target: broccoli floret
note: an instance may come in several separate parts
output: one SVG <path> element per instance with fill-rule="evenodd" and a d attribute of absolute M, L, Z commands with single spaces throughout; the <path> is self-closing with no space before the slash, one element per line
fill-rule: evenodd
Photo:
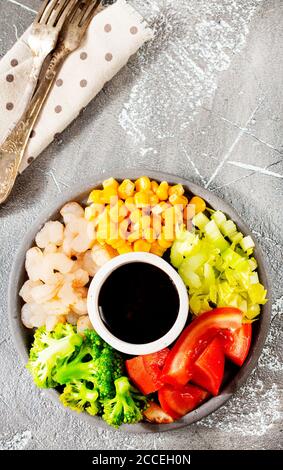
<path fill-rule="evenodd" d="M 100 412 L 100 405 L 98 399 L 99 395 L 98 390 L 94 387 L 90 388 L 88 383 L 84 381 L 73 381 L 66 385 L 63 392 L 60 396 L 60 401 L 66 406 L 78 412 L 86 411 L 93 416 Z"/>
<path fill-rule="evenodd" d="M 127 377 L 123 376 L 115 380 L 115 384 L 116 394 L 114 398 L 103 401 L 104 412 L 102 416 L 106 422 L 114 427 L 118 427 L 124 423 L 132 424 L 141 421 L 143 418 L 143 411 L 147 406 L 147 398 L 139 393 L 130 383 Z"/>
<path fill-rule="evenodd" d="M 114 381 L 118 378 L 122 376 L 124 372 L 124 361 L 122 355 L 105 342 L 104 347 L 100 356 L 95 362 L 96 369 L 95 376 L 99 390 L 101 400 L 108 398 L 113 398 L 115 394 L 115 390 Z"/>
<path fill-rule="evenodd" d="M 31 373 L 35 383 L 38 387 L 45 388 L 54 387 L 58 384 L 54 377 L 57 367 L 65 360 L 69 359 L 73 354 L 77 348 L 81 346 L 83 340 L 81 336 L 76 333 L 76 329 L 71 324 L 58 324 L 53 332 L 48 332 L 44 326 L 36 330 L 34 337 L 34 342 L 30 351 L 30 355 L 27 367 Z"/>
<path fill-rule="evenodd" d="M 95 383 L 99 391 L 101 399 L 107 398 L 111 398 L 115 395 L 114 380 L 123 374 L 124 364 L 122 356 L 109 345 L 102 340 L 95 332 L 88 331 L 85 336 L 85 340 L 76 356 L 69 359 L 59 366 L 54 378 L 59 384 L 65 384 L 74 380 L 84 380 Z"/>

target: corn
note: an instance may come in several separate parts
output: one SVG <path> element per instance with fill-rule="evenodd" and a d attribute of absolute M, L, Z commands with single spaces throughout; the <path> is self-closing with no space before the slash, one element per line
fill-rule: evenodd
<path fill-rule="evenodd" d="M 119 237 L 123 239 L 123 240 L 127 240 L 129 224 L 129 219 L 124 219 L 123 221 L 119 223 Z"/>
<path fill-rule="evenodd" d="M 134 251 L 137 252 L 149 252 L 151 247 L 151 244 L 144 240 L 140 239 L 134 242 Z"/>
<path fill-rule="evenodd" d="M 121 244 L 117 249 L 118 253 L 120 254 L 124 254 L 129 253 L 133 251 L 130 245 L 126 242 L 123 243 L 125 244 Z"/>
<path fill-rule="evenodd" d="M 172 195 L 175 194 L 179 196 L 182 196 L 184 193 L 184 189 L 182 185 L 180 184 L 176 184 L 178 185 L 175 185 L 171 187 L 170 186 L 168 193 L 170 197 Z"/>
<path fill-rule="evenodd" d="M 92 202 L 95 203 L 103 203 L 102 199 L 103 193 L 103 191 L 101 190 L 92 190 L 88 198 L 88 203 Z"/>
<path fill-rule="evenodd" d="M 182 195 L 180 196 L 176 194 L 171 194 L 173 195 L 169 196 L 169 200 L 172 205 L 184 205 L 184 206 L 188 204 L 188 199 L 184 196 Z"/>
<path fill-rule="evenodd" d="M 138 179 L 137 179 L 135 183 L 136 185 L 136 191 L 147 191 L 151 189 L 151 184 L 150 180 L 147 176 L 143 176 Z"/>
<path fill-rule="evenodd" d="M 119 185 L 118 190 L 118 194 L 120 198 L 125 200 L 126 199 L 133 196 L 134 194 L 135 189 L 135 185 L 131 180 L 127 179 L 126 179 Z"/>
<path fill-rule="evenodd" d="M 195 213 L 197 214 L 201 212 L 204 212 L 206 208 L 206 205 L 205 201 L 201 198 L 197 196 L 194 196 L 190 201 L 190 205 L 194 205 L 195 207 Z"/>
<path fill-rule="evenodd" d="M 157 195 L 155 194 L 151 195 L 150 194 L 149 199 L 150 205 L 156 207 L 154 206 L 158 205 L 159 201 L 159 199 Z"/>
<path fill-rule="evenodd" d="M 139 239 L 140 239 L 141 235 L 141 234 L 140 230 L 136 230 L 132 232 L 128 235 L 127 240 L 130 243 L 132 243 Z"/>
<path fill-rule="evenodd" d="M 156 195 L 158 196 L 159 200 L 164 201 L 168 199 L 168 190 L 169 186 L 167 182 L 166 181 L 162 181 L 156 191 Z"/>
<path fill-rule="evenodd" d="M 102 184 L 104 189 L 111 187 L 115 189 L 117 193 L 119 185 L 119 184 L 112 176 L 111 178 L 110 178 L 106 180 L 104 180 Z"/>
<path fill-rule="evenodd" d="M 116 241 L 114 240 L 117 240 L 119 236 L 119 227 L 117 222 L 112 222 L 114 221 L 110 220 L 109 225 L 108 236 L 106 240 L 106 242 L 112 246 L 113 246 L 112 243 Z"/>
<path fill-rule="evenodd" d="M 96 219 L 102 213 L 104 209 L 104 205 L 102 204 L 96 203 L 92 203 L 91 205 L 86 207 L 85 210 L 85 217 L 88 221 L 92 221 Z"/>
<path fill-rule="evenodd" d="M 157 241 L 156 241 L 151 244 L 150 252 L 156 255 L 162 257 L 165 251 L 165 249 L 161 247 Z"/>
<path fill-rule="evenodd" d="M 139 223 L 138 224 L 142 221 L 141 220 L 142 214 L 140 210 L 138 209 L 136 209 L 132 211 L 129 217 L 132 223 L 133 224 Z"/>
<path fill-rule="evenodd" d="M 162 239 L 158 239 L 158 243 L 160 246 L 160 247 L 165 249 L 165 250 L 172 246 L 173 241 L 172 243 L 172 241 L 167 241 L 161 238 Z"/>
<path fill-rule="evenodd" d="M 175 230 L 175 211 L 174 207 L 169 207 L 171 208 L 167 208 L 164 212 L 164 227 L 162 227 L 162 229 L 161 236 L 165 237 L 166 240 L 171 240 L 174 238 Z"/>
<path fill-rule="evenodd" d="M 143 238 L 151 244 L 155 241 L 155 233 L 153 229 L 154 228 L 149 227 L 143 230 Z"/>
<path fill-rule="evenodd" d="M 115 198 L 118 200 L 117 190 L 113 187 L 110 186 L 102 190 L 102 202 L 106 204 L 110 204 L 111 200 L 113 204 L 113 198 Z"/>
<path fill-rule="evenodd" d="M 145 192 L 137 192 L 134 197 L 135 203 L 137 207 L 137 208 L 141 208 L 149 205 L 149 195 Z"/>
<path fill-rule="evenodd" d="M 120 209 L 123 204 L 123 201 L 119 199 L 113 206 L 112 204 L 109 211 L 109 215 L 111 219 L 112 220 L 118 222 L 116 221 L 120 221 L 119 219 L 119 215 Z M 124 218 L 123 216 L 121 220 Z"/>
<path fill-rule="evenodd" d="M 196 206 L 193 204 L 190 203 L 185 207 L 184 212 L 184 219 L 187 220 L 191 220 L 196 214 Z"/>
<path fill-rule="evenodd" d="M 151 189 L 155 194 L 159 186 L 157 182 L 155 181 L 151 181 Z"/>
<path fill-rule="evenodd" d="M 150 227 L 151 223 L 151 217 L 148 215 L 142 215 L 141 220 L 141 226 L 142 230 L 146 230 L 145 229 Z"/>
<path fill-rule="evenodd" d="M 131 212 L 136 208 L 134 200 L 134 197 L 128 197 L 125 201 L 125 205 L 130 212 Z"/>

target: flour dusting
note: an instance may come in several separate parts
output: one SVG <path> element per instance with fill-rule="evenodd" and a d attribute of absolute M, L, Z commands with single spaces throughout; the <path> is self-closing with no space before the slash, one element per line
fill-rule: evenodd
<path fill-rule="evenodd" d="M 131 69 L 135 75 L 135 83 L 119 115 L 119 122 L 123 129 L 138 143 L 144 142 L 147 134 L 159 139 L 174 137 L 175 129 L 184 129 L 189 126 L 202 103 L 214 94 L 217 84 L 218 73 L 229 68 L 233 54 L 238 52 L 244 47 L 250 21 L 262 0 L 238 0 L 226 2 L 199 0 L 166 0 L 134 0 L 134 4 L 145 16 L 155 31 L 155 39 L 147 44 L 139 53 L 131 65 Z M 188 15 L 194 19 L 189 28 L 187 20 Z M 176 103 L 180 104 L 176 113 Z"/>

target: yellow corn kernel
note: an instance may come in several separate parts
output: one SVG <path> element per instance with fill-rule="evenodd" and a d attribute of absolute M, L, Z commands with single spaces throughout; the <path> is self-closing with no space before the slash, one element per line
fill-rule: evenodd
<path fill-rule="evenodd" d="M 158 243 L 160 246 L 161 247 L 165 249 L 167 249 L 172 246 L 173 241 L 172 243 L 172 241 L 167 241 L 162 239 L 158 239 Z"/>
<path fill-rule="evenodd" d="M 147 191 L 151 189 L 151 184 L 150 180 L 147 176 L 143 176 L 139 178 L 138 178 L 135 183 L 136 185 L 136 191 Z"/>
<path fill-rule="evenodd" d="M 143 216 L 142 214 L 141 221 L 141 226 L 142 230 L 146 230 L 145 229 L 150 227 L 151 223 L 151 219 L 150 215 L 148 215 L 144 214 Z"/>
<path fill-rule="evenodd" d="M 135 183 L 128 179 L 126 179 L 119 185 L 118 189 L 118 193 L 119 197 L 125 200 L 126 199 L 133 196 L 135 191 Z"/>
<path fill-rule="evenodd" d="M 149 252 L 151 247 L 151 244 L 145 240 L 144 240 L 141 239 L 134 242 L 134 251 L 137 252 Z"/>
<path fill-rule="evenodd" d="M 116 200 L 112 198 L 116 198 L 118 200 L 117 190 L 114 188 L 110 186 L 102 190 L 102 202 L 106 204 L 110 204 L 111 201 L 113 204 L 113 199 L 114 201 Z"/>
<path fill-rule="evenodd" d="M 143 238 L 150 243 L 152 243 L 154 242 L 156 238 L 155 237 L 155 233 L 152 227 L 149 227 L 143 230 Z"/>
<path fill-rule="evenodd" d="M 160 215 L 158 215 L 152 214 L 151 219 L 151 227 L 153 228 L 155 235 L 156 240 L 158 238 L 160 233 L 161 233 L 162 223 L 162 219 Z"/>
<path fill-rule="evenodd" d="M 123 221 L 119 223 L 119 235 L 123 240 L 127 240 L 128 234 L 129 223 L 130 223 L 129 219 L 124 219 Z"/>
<path fill-rule="evenodd" d="M 158 242 L 156 241 L 151 244 L 150 252 L 156 255 L 162 257 L 164 253 L 166 250 L 160 246 Z"/>
<path fill-rule="evenodd" d="M 196 214 L 196 206 L 193 204 L 190 203 L 185 207 L 184 212 L 184 219 L 187 220 L 191 220 Z"/>
<path fill-rule="evenodd" d="M 136 230 L 132 232 L 128 235 L 127 240 L 130 243 L 132 243 L 139 239 L 140 239 L 141 235 L 141 234 L 140 230 Z"/>
<path fill-rule="evenodd" d="M 174 195 L 172 194 L 177 194 L 178 196 L 182 196 L 184 193 L 184 189 L 182 185 L 181 184 L 177 184 L 175 185 L 171 187 L 170 187 L 168 192 L 169 196 Z"/>
<path fill-rule="evenodd" d="M 110 244 L 112 246 L 113 241 L 117 240 L 119 236 L 119 227 L 118 223 L 111 220 L 110 219 L 109 225 L 108 236 L 106 240 L 106 242 Z"/>
<path fill-rule="evenodd" d="M 104 189 L 109 188 L 107 187 L 111 187 L 115 189 L 117 193 L 119 185 L 119 183 L 112 177 L 106 180 L 104 180 L 102 184 Z"/>
<path fill-rule="evenodd" d="M 175 211 L 174 207 L 169 207 L 171 208 L 167 208 L 164 212 L 164 227 L 162 227 L 162 232 L 161 230 L 160 238 L 165 237 L 166 241 L 169 240 L 173 240 L 175 235 Z"/>
<path fill-rule="evenodd" d="M 111 204 L 109 211 L 109 215 L 111 219 L 112 220 L 117 222 L 119 218 L 119 211 L 122 205 L 123 205 L 123 201 L 120 199 L 118 199 L 116 203 L 113 205 Z M 123 219 L 122 217 L 121 221 Z"/>
<path fill-rule="evenodd" d="M 103 193 L 103 191 L 101 190 L 94 190 L 89 194 L 88 201 L 86 202 L 91 203 L 89 202 L 98 203 L 103 203 L 102 199 Z"/>
<path fill-rule="evenodd" d="M 85 210 L 85 217 L 88 221 L 92 221 L 96 219 L 103 211 L 105 207 L 103 204 L 96 203 L 92 203 L 91 205 L 86 207 Z"/>
<path fill-rule="evenodd" d="M 168 199 L 168 190 L 169 186 L 167 182 L 166 181 L 162 181 L 156 191 L 156 195 L 158 196 L 159 200 L 164 201 Z"/>
<path fill-rule="evenodd" d="M 150 205 L 154 207 L 154 206 L 158 205 L 159 201 L 159 199 L 157 195 L 155 194 L 151 195 L 150 194 L 149 199 Z"/>
<path fill-rule="evenodd" d="M 139 224 L 141 221 L 142 214 L 140 210 L 136 208 L 136 209 L 131 212 L 129 217 L 131 221 L 132 224 Z"/>
<path fill-rule="evenodd" d="M 125 201 L 125 205 L 130 212 L 131 212 L 136 209 L 135 200 L 134 202 L 134 197 L 128 197 Z"/>
<path fill-rule="evenodd" d="M 121 244 L 117 249 L 118 253 L 120 254 L 124 254 L 129 253 L 133 251 L 130 245 L 126 242 L 123 243 L 125 244 Z"/>
<path fill-rule="evenodd" d="M 155 181 L 151 181 L 151 189 L 155 194 L 159 186 L 157 182 Z"/>
<path fill-rule="evenodd" d="M 134 197 L 135 203 L 137 207 L 137 208 L 141 208 L 149 205 L 149 195 L 145 192 L 137 192 Z"/>
<path fill-rule="evenodd" d="M 188 199 L 184 196 L 182 195 L 180 196 L 176 194 L 171 194 L 173 195 L 169 196 L 169 200 L 172 205 L 182 205 L 184 206 L 188 204 Z"/>
<path fill-rule="evenodd" d="M 204 200 L 201 198 L 197 196 L 194 196 L 190 201 L 189 205 L 194 205 L 195 207 L 195 211 L 196 215 L 197 213 L 204 212 L 206 208 L 206 204 Z"/>

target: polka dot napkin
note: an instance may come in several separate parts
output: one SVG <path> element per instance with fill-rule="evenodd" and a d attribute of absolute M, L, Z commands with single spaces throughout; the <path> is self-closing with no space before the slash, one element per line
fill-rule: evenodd
<path fill-rule="evenodd" d="M 21 173 L 43 150 L 53 140 L 55 135 L 63 131 L 78 115 L 82 108 L 86 106 L 102 88 L 127 62 L 130 56 L 136 52 L 142 45 L 146 41 L 153 37 L 153 33 L 139 13 L 124 0 L 118 0 L 114 4 L 106 8 L 94 17 L 82 45 L 66 59 L 30 137 L 29 142 L 20 170 Z M 19 40 L 3 58 L 0 63 L 0 141 L 3 141 L 8 129 L 19 119 L 20 100 L 27 80 L 32 60 L 31 52 L 25 41 L 28 34 L 28 29 Z"/>

